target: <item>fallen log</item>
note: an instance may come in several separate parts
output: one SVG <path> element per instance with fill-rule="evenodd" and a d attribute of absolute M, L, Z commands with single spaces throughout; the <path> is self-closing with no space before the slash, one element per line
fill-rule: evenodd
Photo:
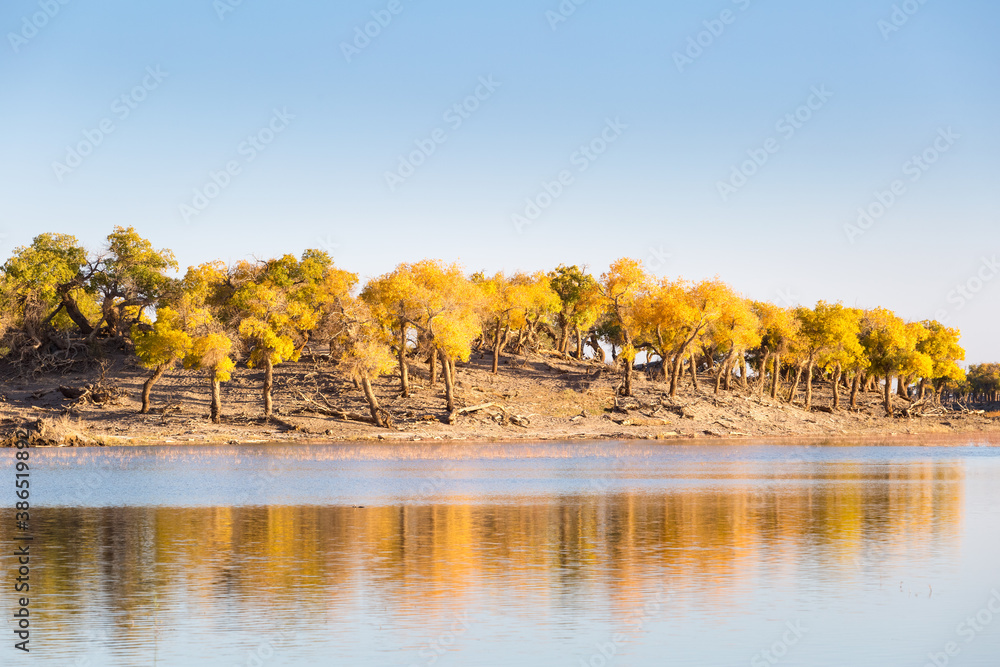
<path fill-rule="evenodd" d="M 494 408 L 500 412 L 505 420 L 512 424 L 517 426 L 526 427 L 530 425 L 530 420 L 525 416 L 513 414 L 505 407 L 496 403 L 491 402 L 467 407 L 454 410 L 448 416 L 448 424 L 454 424 L 458 417 L 490 408 Z M 503 420 L 498 421 L 502 426 Z"/>
<path fill-rule="evenodd" d="M 377 425 L 374 419 L 369 415 L 358 413 L 351 413 L 331 406 L 325 398 L 320 395 L 327 407 L 320 404 L 306 396 L 301 391 L 295 391 L 299 398 L 310 406 L 299 410 L 303 412 L 307 411 L 335 418 L 344 421 L 369 423 Z"/>

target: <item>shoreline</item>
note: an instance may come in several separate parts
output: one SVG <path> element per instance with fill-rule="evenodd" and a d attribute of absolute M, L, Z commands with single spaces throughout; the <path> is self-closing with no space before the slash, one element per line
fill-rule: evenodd
<path fill-rule="evenodd" d="M 394 428 L 380 428 L 369 422 L 364 395 L 325 361 L 311 361 L 283 364 L 274 369 L 275 416 L 268 422 L 261 417 L 260 395 L 261 371 L 240 367 L 223 387 L 223 420 L 215 425 L 208 418 L 207 381 L 194 371 L 176 370 L 164 377 L 153 392 L 153 411 L 139 414 L 141 389 L 149 373 L 122 355 L 103 368 L 32 378 L 6 377 L 0 401 L 0 441 L 10 446 L 16 429 L 27 429 L 34 446 L 137 446 L 290 443 L 502 443 L 654 441 L 666 444 L 818 441 L 825 440 L 864 442 L 904 439 L 945 442 L 981 437 L 994 445 L 1000 443 L 1000 413 L 947 411 L 937 406 L 923 415 L 899 416 L 917 403 L 897 396 L 898 415 L 886 417 L 879 392 L 859 393 L 856 410 L 849 409 L 847 395 L 841 392 L 841 408 L 834 411 L 832 385 L 824 380 L 815 382 L 813 410 L 805 410 L 799 393 L 792 402 L 772 399 L 752 384 L 714 393 L 710 375 L 700 379 L 700 392 L 687 381 L 672 399 L 661 379 L 637 370 L 631 398 L 615 394 L 621 375 L 611 367 L 592 360 L 581 361 L 549 354 L 505 358 L 498 374 L 491 373 L 489 355 L 482 354 L 457 367 L 457 411 L 447 412 L 443 383 L 431 384 L 426 367 L 411 364 L 411 396 L 399 397 L 397 377 L 381 377 L 374 388 L 383 407 L 394 417 Z"/>

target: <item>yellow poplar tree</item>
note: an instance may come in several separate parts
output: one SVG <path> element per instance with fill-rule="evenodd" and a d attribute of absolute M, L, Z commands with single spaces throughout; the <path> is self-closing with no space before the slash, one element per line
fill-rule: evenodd
<path fill-rule="evenodd" d="M 643 329 L 643 301 L 648 285 L 648 280 L 641 261 L 626 258 L 621 258 L 612 263 L 608 272 L 602 274 L 599 284 L 600 292 L 614 321 L 620 328 L 624 344 L 619 355 L 624 365 L 624 376 L 621 393 L 626 396 L 632 396 L 632 386 L 633 366 L 637 353 L 635 338 Z"/>
<path fill-rule="evenodd" d="M 225 333 L 215 332 L 199 336 L 194 338 L 191 349 L 184 361 L 185 367 L 191 369 L 199 369 L 207 371 L 211 386 L 211 398 L 210 417 L 212 422 L 218 424 L 221 420 L 221 388 L 220 383 L 229 381 L 235 364 L 230 355 L 233 345 L 232 341 Z"/>
<path fill-rule="evenodd" d="M 374 317 L 366 303 L 359 301 L 344 304 L 344 324 L 339 333 L 341 354 L 338 360 L 339 367 L 353 380 L 361 386 L 373 420 L 378 427 L 389 427 L 391 423 L 387 412 L 382 410 L 372 384 L 379 377 L 390 372 L 396 363 L 385 335 L 386 331 Z"/>
<path fill-rule="evenodd" d="M 445 381 L 447 406 L 449 411 L 455 410 L 455 360 L 467 361 L 471 355 L 472 342 L 481 335 L 482 291 L 464 275 L 460 266 L 436 260 L 424 260 L 413 264 L 400 264 L 393 273 L 373 281 L 362 293 L 362 298 L 373 305 L 377 316 L 384 321 L 398 320 L 397 331 L 400 343 L 401 369 L 406 366 L 402 357 L 408 329 L 415 329 L 426 341 L 432 367 L 435 363 L 435 357 L 440 358 Z"/>
<path fill-rule="evenodd" d="M 473 277 L 473 282 L 477 283 L 482 293 L 485 318 L 484 337 L 487 331 L 492 331 L 493 339 L 493 352 L 492 373 L 497 374 L 500 354 L 507 341 L 512 330 L 516 331 L 529 326 L 529 322 L 533 317 L 535 321 L 542 317 L 557 310 L 559 306 L 559 296 L 552 290 L 548 277 L 540 273 L 532 275 L 521 273 L 508 277 L 498 272 L 491 278 Z"/>
<path fill-rule="evenodd" d="M 771 399 L 777 399 L 780 382 L 782 356 L 787 353 L 798 334 L 798 322 L 791 310 L 766 302 L 753 302 L 753 308 L 760 322 L 759 331 L 761 336 L 760 351 L 761 360 L 759 375 L 759 392 L 762 396 L 768 360 L 773 360 L 772 380 L 770 390 Z"/>
<path fill-rule="evenodd" d="M 931 359 L 933 366 L 931 376 L 921 376 L 919 388 L 920 398 L 924 397 L 927 382 L 931 382 L 938 399 L 947 385 L 957 386 L 966 380 L 966 372 L 957 362 L 965 360 L 965 351 L 959 343 L 961 334 L 958 329 L 947 327 L 933 319 L 921 322 L 928 333 L 927 337 L 918 344 L 917 349 Z"/>
<path fill-rule="evenodd" d="M 811 411 L 812 404 L 814 367 L 818 364 L 825 367 L 829 364 L 835 365 L 836 375 L 833 386 L 835 407 L 839 407 L 839 380 L 842 367 L 860 352 L 860 345 L 858 341 L 859 323 L 855 313 L 841 304 L 829 304 L 820 300 L 814 308 L 799 307 L 796 311 L 796 317 L 799 322 L 799 338 L 801 349 L 806 358 L 807 371 L 805 409 Z"/>
<path fill-rule="evenodd" d="M 885 381 L 884 392 L 884 406 L 887 416 L 892 417 L 894 414 L 891 388 L 894 375 L 902 368 L 906 368 L 910 358 L 910 352 L 915 350 L 917 339 L 914 332 L 903 320 L 887 309 L 879 307 L 866 311 L 862 320 L 860 341 L 869 363 L 869 370 L 877 376 L 883 377 Z"/>
<path fill-rule="evenodd" d="M 729 381 L 735 365 L 738 361 L 744 359 L 747 350 L 757 347 L 761 343 L 760 321 L 754 311 L 751 302 L 731 291 L 722 302 L 719 315 L 712 323 L 708 334 L 717 348 L 727 351 L 715 378 L 715 394 L 719 393 L 723 378 L 725 379 L 725 388 L 729 390 Z M 741 385 L 747 387 L 747 370 L 745 362 L 741 369 Z"/>
<path fill-rule="evenodd" d="M 150 397 L 153 386 L 160 380 L 166 371 L 173 367 L 192 350 L 192 340 L 189 334 L 183 330 L 183 323 L 179 314 L 169 307 L 162 307 L 157 310 L 157 317 L 151 331 L 139 331 L 134 334 L 135 352 L 142 366 L 154 371 L 142 386 L 140 414 L 148 414 L 150 407 Z"/>

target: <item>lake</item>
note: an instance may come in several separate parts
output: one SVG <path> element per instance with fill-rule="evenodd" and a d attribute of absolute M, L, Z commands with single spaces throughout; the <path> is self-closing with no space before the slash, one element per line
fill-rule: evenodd
<path fill-rule="evenodd" d="M 1000 451 L 972 438 L 964 447 L 731 444 L 665 445 L 656 443 L 243 445 L 31 450 L 31 656 L 14 649 L 13 530 L 13 450 L 6 450 L 0 529 L 5 548 L 2 604 L 9 629 L 0 647 L 2 665 L 399 665 L 629 666 L 634 665 L 1000 665 Z"/>

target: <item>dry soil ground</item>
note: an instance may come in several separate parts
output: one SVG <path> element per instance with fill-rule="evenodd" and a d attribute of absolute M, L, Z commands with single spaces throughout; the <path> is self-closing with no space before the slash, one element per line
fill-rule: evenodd
<path fill-rule="evenodd" d="M 548 354 L 504 357 L 498 375 L 491 374 L 489 353 L 475 354 L 468 364 L 458 364 L 458 407 L 495 404 L 448 422 L 442 381 L 431 387 L 426 365 L 411 363 L 412 396 L 400 399 L 397 377 L 385 376 L 375 386 L 381 403 L 394 415 L 394 429 L 384 429 L 355 419 L 369 414 L 361 392 L 323 360 L 283 364 L 276 368 L 274 395 L 276 415 L 270 422 L 261 419 L 261 371 L 239 367 L 222 390 L 224 420 L 218 426 L 208 420 L 209 385 L 203 374 L 179 369 L 169 372 L 153 390 L 153 414 L 139 415 L 139 392 L 148 372 L 125 355 L 109 360 L 104 380 L 121 394 L 103 403 L 67 398 L 58 388 L 79 389 L 96 383 L 102 374 L 96 367 L 62 375 L 23 377 L 7 371 L 0 398 L 0 425 L 9 444 L 16 428 L 29 428 L 37 444 L 68 445 L 286 441 L 423 440 L 507 441 L 524 440 L 808 437 L 886 437 L 909 434 L 946 434 L 1000 431 L 1000 422 L 989 414 L 952 413 L 930 417 L 885 418 L 878 393 L 860 395 L 859 410 L 822 411 L 832 402 L 829 383 L 816 386 L 813 411 L 804 411 L 799 400 L 794 406 L 741 388 L 715 395 L 712 379 L 706 375 L 696 393 L 687 377 L 676 400 L 670 400 L 665 384 L 641 371 L 635 374 L 634 398 L 614 399 L 620 376 L 613 368 L 591 360 L 581 362 Z M 334 417 L 330 412 L 344 412 L 348 418 Z"/>

